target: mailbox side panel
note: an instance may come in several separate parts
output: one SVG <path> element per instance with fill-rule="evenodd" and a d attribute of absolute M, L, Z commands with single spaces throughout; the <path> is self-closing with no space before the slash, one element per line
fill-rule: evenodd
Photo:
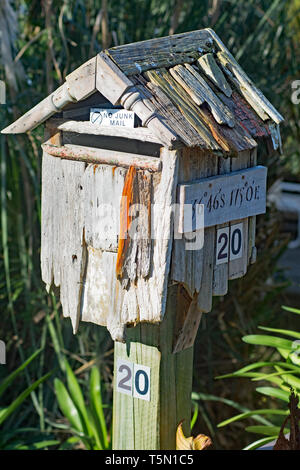
<path fill-rule="evenodd" d="M 84 239 L 84 199 L 82 181 L 85 169 L 85 163 L 66 161 L 51 156 L 44 152 L 42 167 L 42 219 L 41 242 L 41 263 L 42 279 L 46 284 L 48 291 L 52 286 L 60 287 L 60 296 L 64 316 L 71 318 L 73 330 L 77 331 L 79 321 L 81 296 L 86 259 L 86 247 Z"/>

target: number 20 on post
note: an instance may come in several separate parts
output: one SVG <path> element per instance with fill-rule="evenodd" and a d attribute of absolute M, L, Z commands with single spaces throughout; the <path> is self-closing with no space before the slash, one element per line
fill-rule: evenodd
<path fill-rule="evenodd" d="M 135 398 L 144 399 L 142 400 L 150 401 L 150 369 L 149 367 L 127 361 L 123 359 L 117 359 L 117 366 L 116 383 L 118 392 L 132 396 Z"/>

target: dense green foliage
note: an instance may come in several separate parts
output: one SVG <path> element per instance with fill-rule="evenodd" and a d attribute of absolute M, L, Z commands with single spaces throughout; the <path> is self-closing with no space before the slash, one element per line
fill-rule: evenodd
<path fill-rule="evenodd" d="M 281 172 L 299 179 L 299 107 L 291 103 L 291 83 L 299 77 L 299 1 L 269 0 L 203 0 L 121 0 L 108 2 L 104 0 L 6 0 L 0 2 L 0 15 L 2 38 L 0 49 L 0 79 L 5 81 L 7 89 L 7 104 L 0 106 L 0 128 L 4 127 L 43 98 L 60 84 L 66 75 L 104 47 L 207 27 L 214 28 L 251 77 L 286 118 L 283 128 L 284 156 L 281 160 L 268 161 L 271 181 Z M 60 306 L 53 296 L 46 293 L 40 279 L 39 257 L 40 243 L 40 177 L 42 129 L 40 128 L 26 136 L 0 137 L 0 195 L 1 205 L 0 246 L 0 338 L 6 341 L 8 366 L 0 369 L 0 378 L 21 363 L 38 348 L 43 349 L 35 363 L 34 377 L 40 377 L 57 366 L 56 392 L 64 375 L 62 366 L 63 355 L 67 355 L 73 370 L 82 383 L 88 383 L 88 369 L 96 364 L 100 368 L 107 401 L 111 400 L 111 341 L 105 330 L 94 325 L 81 325 L 78 337 L 73 337 L 69 320 L 61 321 Z M 265 258 L 255 271 L 250 272 L 252 298 L 246 298 L 247 279 L 233 283 L 227 302 L 205 319 L 199 336 L 202 346 L 196 360 L 195 388 L 211 389 L 215 370 L 211 365 L 221 353 L 224 360 L 222 370 L 233 362 L 242 361 L 248 355 L 240 341 L 240 330 L 245 334 L 251 333 L 259 321 L 273 319 L 278 309 L 276 297 L 283 285 L 267 286 L 267 280 L 275 270 L 276 261 L 282 249 L 282 241 L 278 232 L 272 228 L 278 221 L 269 216 L 267 229 L 262 221 L 260 239 Z M 60 439 L 64 441 L 69 425 L 63 424 L 51 379 L 31 393 L 31 407 L 26 400 L 26 413 L 20 414 L 19 427 L 23 426 L 23 422 L 44 432 L 56 429 Z M 214 435 L 216 445 L 235 446 L 234 439 L 218 440 L 216 428 L 211 426 L 210 410 L 202 402 L 200 411 L 208 428 Z M 28 371 L 9 397 L 11 402 L 32 382 Z M 222 311 L 232 316 L 224 323 Z M 230 398 L 231 390 L 224 389 L 225 399 Z M 251 304 L 251 314 L 246 310 Z"/>

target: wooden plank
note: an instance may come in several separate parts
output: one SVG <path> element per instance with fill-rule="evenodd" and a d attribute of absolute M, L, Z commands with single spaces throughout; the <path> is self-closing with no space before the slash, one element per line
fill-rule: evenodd
<path fill-rule="evenodd" d="M 118 248 L 118 241 L 120 230 L 120 206 L 122 195 L 122 190 L 126 174 L 126 169 L 119 167 L 113 167 L 109 165 L 95 165 L 89 164 L 84 172 L 83 185 L 85 193 L 84 210 L 85 239 L 87 244 L 93 248 L 98 249 L 117 252 Z"/>
<path fill-rule="evenodd" d="M 96 86 L 97 90 L 110 101 L 113 105 L 117 104 L 121 96 L 129 89 L 134 85 L 119 68 L 109 57 L 108 55 L 101 51 L 97 56 L 97 61 Z"/>
<path fill-rule="evenodd" d="M 209 107 L 214 117 L 219 124 L 226 124 L 230 127 L 234 127 L 235 123 L 233 115 L 227 107 L 222 103 L 199 73 L 189 64 L 185 64 L 185 68 L 183 65 L 178 65 L 173 68 L 169 69 L 169 71 L 173 77 L 186 91 L 197 105 L 201 105 L 205 102 Z"/>
<path fill-rule="evenodd" d="M 137 127 L 133 129 L 127 128 L 104 127 L 96 126 L 89 122 L 85 121 L 76 121 L 61 119 L 56 119 L 52 118 L 47 123 L 47 127 L 57 129 L 64 132 L 69 132 L 81 134 L 86 134 L 103 136 L 118 137 L 129 139 L 138 140 L 142 142 L 148 142 L 155 143 L 161 145 L 161 141 L 146 128 L 141 127 Z"/>
<path fill-rule="evenodd" d="M 215 227 L 209 227 L 204 230 L 203 260 L 203 266 L 202 268 L 203 272 L 201 281 L 201 285 L 197 300 L 197 306 L 200 311 L 206 313 L 211 311 L 212 305 L 213 279 L 213 271 L 215 260 Z M 210 177 L 212 175 L 216 175 L 218 171 L 218 159 L 219 158 L 215 157 L 207 162 L 207 177 Z"/>
<path fill-rule="evenodd" d="M 115 344 L 115 370 L 113 424 L 113 450 L 160 450 L 175 449 L 175 439 L 177 426 L 180 421 L 184 420 L 185 433 L 190 435 L 191 400 L 193 356 L 193 347 L 179 354 L 172 354 L 173 331 L 176 317 L 179 313 L 178 308 L 178 289 L 176 285 L 169 289 L 167 309 L 165 317 L 161 325 L 154 325 L 140 324 L 133 328 L 128 328 L 126 344 Z M 150 367 L 151 377 L 151 399 L 148 401 L 135 398 L 131 395 L 124 394 L 117 391 L 116 382 L 117 373 L 116 366 L 120 358 Z"/>
<path fill-rule="evenodd" d="M 257 89 L 253 83 L 237 63 L 235 60 L 234 63 L 225 51 L 220 51 L 217 55 L 223 69 L 227 75 L 228 79 L 232 81 L 238 89 L 239 91 L 263 120 L 273 119 L 276 124 L 280 124 L 284 119 L 262 93 L 259 89 Z"/>
<path fill-rule="evenodd" d="M 95 67 L 96 59 L 92 58 L 66 77 L 66 82 L 47 97 L 31 109 L 12 124 L 2 131 L 2 133 L 23 133 L 32 130 L 56 113 L 61 109 L 69 104 L 86 98 L 96 90 L 95 85 Z"/>
<path fill-rule="evenodd" d="M 54 285 L 60 288 L 60 297 L 62 304 L 64 317 L 71 317 L 73 329 L 75 333 L 78 327 L 83 276 L 85 271 L 86 253 L 83 236 L 84 225 L 83 220 L 83 201 L 82 180 L 85 166 L 83 163 L 69 162 L 54 159 L 45 152 L 43 156 L 42 177 L 43 188 L 42 193 L 42 219 L 41 242 L 41 262 L 42 278 L 46 284 L 48 290 Z"/>
<path fill-rule="evenodd" d="M 202 274 L 203 252 L 201 241 L 203 237 L 203 231 L 194 232 L 188 233 L 183 236 L 177 231 L 179 211 L 177 215 L 176 225 L 174 228 L 174 239 L 172 255 L 172 260 L 170 276 L 170 280 L 182 283 L 192 299 L 200 290 Z M 206 165 L 209 164 L 208 160 L 213 157 L 209 156 L 199 149 L 185 149 L 182 154 L 179 164 L 179 183 L 196 180 L 200 177 L 205 177 L 207 173 Z M 195 235 L 200 241 L 200 245 L 197 250 L 190 249 L 196 241 Z"/>
<path fill-rule="evenodd" d="M 199 30 L 191 32 L 178 34 L 166 37 L 153 39 L 115 47 L 108 50 L 108 53 L 126 75 L 132 75 L 143 72 L 147 70 L 164 66 L 170 66 L 186 62 L 192 62 L 200 56 L 204 52 L 210 51 L 213 44 L 210 34 L 204 30 Z"/>
<path fill-rule="evenodd" d="M 116 383 L 114 387 L 113 438 L 113 450 L 150 450 L 159 449 L 159 382 L 160 360 L 160 353 L 157 348 L 140 342 L 132 342 L 130 345 L 130 354 L 127 353 L 127 344 L 115 343 L 115 358 L 127 360 L 135 364 L 141 364 L 150 368 L 151 372 L 151 397 L 149 402 L 124 394 L 119 393 L 116 389 Z M 115 369 L 114 376 L 117 377 L 117 363 L 115 360 Z"/>
<path fill-rule="evenodd" d="M 234 128 L 218 124 L 208 108 L 197 106 L 182 86 L 177 83 L 166 69 L 159 69 L 157 70 L 149 71 L 145 73 L 148 79 L 160 87 L 166 94 L 200 135 L 205 142 L 204 149 L 211 149 L 215 151 L 219 150 L 236 157 L 240 151 L 253 148 L 257 146 L 256 142 L 245 129 L 236 122 Z"/>
<path fill-rule="evenodd" d="M 138 277 L 147 277 L 150 271 L 151 257 L 151 201 L 152 181 L 150 172 L 138 172 L 131 166 L 126 175 L 122 195 L 122 199 L 120 213 L 120 232 L 118 248 L 118 255 L 116 269 L 117 278 L 121 280 L 123 286 L 127 285 L 129 280 L 134 283 Z"/>
<path fill-rule="evenodd" d="M 232 171 L 231 173 L 207 178 L 192 183 L 180 184 L 178 188 L 180 208 L 179 227 L 179 233 L 189 232 L 201 228 L 201 219 L 198 223 L 195 216 L 196 211 L 193 212 L 193 218 L 189 217 L 189 214 L 185 205 L 190 204 L 194 207 L 198 204 L 204 204 L 204 226 L 209 227 L 234 220 L 240 219 L 259 214 L 265 213 L 266 209 L 266 186 L 267 168 L 262 166 L 236 171 Z M 240 166 L 242 157 L 237 159 L 232 165 L 233 170 Z"/>
<path fill-rule="evenodd" d="M 199 58 L 197 62 L 198 66 L 202 72 L 204 72 L 207 77 L 215 84 L 215 86 L 229 98 L 230 98 L 232 94 L 232 90 L 225 77 L 222 71 L 217 64 L 212 53 L 208 53 Z"/>
<path fill-rule="evenodd" d="M 248 218 L 241 218 L 230 223 L 230 238 L 232 238 L 232 233 L 233 227 L 237 227 L 238 224 L 241 224 L 242 228 L 243 245 L 242 250 L 242 256 L 237 259 L 230 260 L 228 267 L 228 276 L 229 280 L 236 279 L 241 277 L 245 275 L 247 271 L 248 259 Z M 235 160 L 232 159 L 231 170 L 234 171 L 238 169 L 245 168 L 249 167 L 250 163 L 250 152 L 245 152 L 241 154 L 239 158 Z M 259 196 L 263 198 L 266 193 L 266 186 L 263 193 L 262 191 Z M 234 211 L 234 215 L 235 213 L 238 218 L 238 212 Z M 255 171 L 255 169 L 251 170 L 249 171 Z M 265 173 L 265 179 L 266 177 L 266 171 Z"/>
<path fill-rule="evenodd" d="M 126 324 L 126 318 L 135 312 L 140 321 L 157 322 L 162 320 L 165 311 L 168 279 L 172 245 L 173 241 L 173 233 L 174 215 L 172 210 L 172 206 L 175 202 L 176 192 L 179 151 L 169 151 L 163 148 L 161 158 L 162 158 L 163 170 L 161 174 L 153 173 L 152 208 L 151 219 L 152 253 L 150 264 L 151 268 L 148 278 L 140 277 L 134 282 L 127 283 L 123 301 L 121 316 Z M 131 260 L 127 260 L 125 256 L 123 264 L 131 263 Z M 120 290 L 122 286 L 120 282 Z"/>
<path fill-rule="evenodd" d="M 75 101 L 80 101 L 87 98 L 96 91 L 96 57 L 94 57 L 89 60 L 83 64 L 70 74 L 66 76 L 66 83 L 71 94 L 75 99 Z"/>
<path fill-rule="evenodd" d="M 233 73 L 237 73 L 237 77 L 241 84 L 244 89 L 247 89 L 248 96 L 254 99 L 257 104 L 278 124 L 284 120 L 284 119 L 280 114 L 263 94 L 260 90 L 258 90 L 250 79 L 242 69 L 238 63 L 229 51 L 225 46 L 217 34 L 210 28 L 206 28 L 206 30 L 210 35 L 213 40 L 218 46 L 229 64 L 233 66 L 235 70 Z"/>
<path fill-rule="evenodd" d="M 221 296 L 226 294 L 228 290 L 228 260 L 226 263 L 218 264 L 214 263 L 213 277 L 213 281 L 212 292 L 213 296 Z M 231 162 L 230 158 L 224 159 L 225 158 L 220 158 L 218 163 L 219 175 L 230 173 L 231 169 Z M 225 228 L 229 227 L 229 222 L 222 224 L 218 224 L 216 227 L 216 244 L 217 242 L 217 236 L 219 228 Z"/>
<path fill-rule="evenodd" d="M 172 101 L 184 115 L 193 128 L 199 133 L 201 138 L 205 141 L 206 148 L 214 150 L 220 150 L 220 147 L 211 133 L 203 123 L 201 119 L 201 112 L 200 108 L 197 108 L 195 104 L 186 92 L 171 76 L 165 69 L 160 69 L 158 70 L 145 72 L 145 74 L 149 80 L 159 86 L 163 91 Z"/>
<path fill-rule="evenodd" d="M 178 135 L 180 139 L 186 146 L 193 147 L 198 146 L 203 147 L 205 143 L 204 141 L 196 131 L 190 124 L 185 117 L 176 107 L 164 92 L 156 85 L 154 83 L 148 82 L 141 76 L 135 76 L 134 79 L 136 82 L 138 87 L 141 91 L 152 103 L 158 114 L 162 116 L 168 126 Z"/>
<path fill-rule="evenodd" d="M 88 163 L 102 164 L 106 164 L 115 166 L 119 166 L 127 168 L 131 166 L 138 168 L 147 169 L 151 171 L 161 171 L 161 162 L 158 158 L 146 157 L 142 155 L 130 154 L 129 153 L 98 149 L 93 147 L 84 147 L 79 145 L 67 144 L 61 147 L 58 147 L 47 144 L 43 144 L 42 147 L 46 152 L 54 157 Z"/>

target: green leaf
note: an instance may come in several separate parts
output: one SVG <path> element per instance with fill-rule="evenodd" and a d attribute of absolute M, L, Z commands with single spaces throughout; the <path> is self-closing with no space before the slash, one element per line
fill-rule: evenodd
<path fill-rule="evenodd" d="M 292 308 L 293 307 L 282 306 L 282 309 L 286 311 L 300 315 L 300 309 Z"/>
<path fill-rule="evenodd" d="M 83 426 L 80 417 L 79 413 L 65 386 L 57 377 L 54 381 L 54 385 L 57 398 L 60 408 L 65 417 L 68 419 L 72 427 L 74 427 L 78 432 L 83 433 Z"/>
<path fill-rule="evenodd" d="M 109 447 L 108 437 L 108 433 L 104 414 L 103 407 L 101 391 L 101 382 L 99 369 L 95 366 L 91 368 L 90 381 L 90 399 L 91 411 L 92 411 L 102 444 L 103 448 L 106 449 Z"/>
<path fill-rule="evenodd" d="M 290 350 L 292 349 L 292 341 L 288 340 L 278 337 L 266 335 L 247 335 L 249 336 L 245 336 L 241 339 L 248 344 L 259 345 L 268 346 Z"/>
<path fill-rule="evenodd" d="M 289 401 L 289 392 L 287 391 L 272 387 L 260 387 L 256 388 L 256 390 L 257 392 L 262 394 L 268 396 L 272 397 L 277 398 L 284 401 L 288 403 Z"/>
<path fill-rule="evenodd" d="M 24 361 L 22 365 L 12 372 L 9 376 L 4 379 L 0 385 L 0 397 L 14 380 L 31 362 L 40 354 L 41 350 L 40 348 L 39 350 L 35 351 L 28 359 Z"/>
<path fill-rule="evenodd" d="M 288 410 L 267 409 L 258 409 L 260 410 L 255 410 L 239 414 L 232 417 L 228 419 L 223 421 L 217 425 L 218 428 L 223 427 L 227 425 L 242 419 L 251 418 L 255 419 L 257 417 L 254 415 L 261 415 L 259 414 L 268 415 L 281 415 L 285 416 L 289 414 Z"/>
<path fill-rule="evenodd" d="M 8 446 L 7 445 L 6 450 L 36 450 L 48 448 L 48 447 L 58 445 L 60 444 L 60 441 L 56 440 L 43 440 L 45 441 L 40 441 L 29 444 L 21 444 Z"/>
<path fill-rule="evenodd" d="M 262 434 L 268 436 L 278 436 L 280 431 L 280 426 L 249 426 L 244 429 L 247 431 L 253 433 Z M 286 434 L 290 431 L 288 429 L 284 429 L 284 434 Z"/>
<path fill-rule="evenodd" d="M 289 372 L 292 372 L 300 374 L 300 370 L 296 371 L 294 369 L 286 370 L 281 369 L 281 371 L 274 372 L 269 374 L 261 375 L 263 376 L 259 377 L 252 378 L 252 381 L 264 380 L 268 380 L 272 377 L 279 376 L 289 376 Z M 282 377 L 284 381 L 285 381 L 285 377 Z M 300 382 L 299 380 L 299 384 L 296 386 L 299 387 Z"/>
<path fill-rule="evenodd" d="M 84 399 L 80 386 L 67 360 L 64 358 L 64 365 L 66 374 L 68 389 L 71 397 L 80 415 L 83 427 L 84 433 L 90 436 L 94 435 L 90 424 Z"/>
<path fill-rule="evenodd" d="M 291 330 L 280 329 L 267 327 L 259 326 L 258 328 L 262 330 L 283 334 L 294 338 L 300 339 L 300 333 L 295 331 Z"/>
<path fill-rule="evenodd" d="M 199 407 L 197 402 L 195 403 L 194 404 L 195 408 L 194 411 L 191 421 L 191 430 L 192 430 L 197 420 L 199 411 Z"/>
<path fill-rule="evenodd" d="M 2 413 L 3 410 L 1 410 L 0 419 L 0 426 L 7 418 L 9 416 L 16 410 L 32 391 L 36 389 L 39 385 L 45 381 L 51 376 L 52 372 L 50 372 L 45 375 L 36 381 L 21 393 Z"/>
<path fill-rule="evenodd" d="M 258 440 L 250 444 L 243 449 L 244 450 L 254 450 L 264 445 L 277 439 L 278 436 L 276 434 L 275 436 L 271 436 L 264 438 Z"/>

